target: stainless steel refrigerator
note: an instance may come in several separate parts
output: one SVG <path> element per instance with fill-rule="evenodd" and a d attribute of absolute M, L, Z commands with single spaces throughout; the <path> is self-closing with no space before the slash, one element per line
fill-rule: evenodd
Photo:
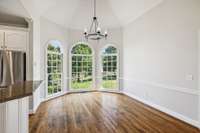
<path fill-rule="evenodd" d="M 15 51 L 4 50 L 0 50 L 0 88 L 8 86 L 17 82 L 24 81 L 26 80 L 26 56 L 25 52 Z"/>

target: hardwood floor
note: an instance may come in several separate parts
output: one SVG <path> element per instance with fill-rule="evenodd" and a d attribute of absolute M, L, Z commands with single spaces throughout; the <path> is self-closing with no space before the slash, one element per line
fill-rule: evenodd
<path fill-rule="evenodd" d="M 121 94 L 94 92 L 88 93 L 81 93 L 69 94 L 49 101 L 42 104 L 35 115 L 30 116 L 30 133 L 200 133 L 198 129 L 191 126 L 167 115 L 154 109 L 147 106 L 126 96 Z"/>

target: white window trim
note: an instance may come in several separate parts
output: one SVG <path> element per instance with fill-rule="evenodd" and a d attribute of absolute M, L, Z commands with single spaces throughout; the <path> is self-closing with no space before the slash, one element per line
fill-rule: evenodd
<path fill-rule="evenodd" d="M 100 57 L 99 55 L 100 59 L 100 76 L 101 74 L 100 78 L 100 82 L 101 86 L 99 89 L 99 90 L 106 91 L 112 91 L 110 92 L 115 91 L 120 91 L 120 78 L 119 80 L 120 73 L 119 75 L 120 69 L 120 56 L 118 47 L 112 44 L 109 44 L 105 46 L 101 49 L 100 53 Z M 103 67 L 102 56 L 117 56 L 117 80 L 116 78 L 117 82 L 117 86 L 116 89 L 103 88 L 102 85 L 103 81 L 102 77 L 103 79 L 103 73 L 102 75 Z M 115 48 L 117 49 L 117 53 L 113 54 L 105 54 L 103 53 L 106 48 L 107 50 L 108 46 L 109 48 L 110 46 Z"/>
<path fill-rule="evenodd" d="M 70 92 L 76 92 L 89 91 L 96 90 L 95 85 L 95 52 L 93 48 L 89 43 L 83 42 L 77 42 L 79 43 L 75 43 L 74 46 L 73 44 L 69 52 L 70 56 L 69 57 L 69 65 L 70 63 L 69 70 L 69 87 L 67 91 Z M 72 56 L 77 56 L 75 55 L 80 56 L 91 56 L 92 58 L 92 83 L 91 88 L 87 89 L 89 88 L 85 89 L 87 88 L 82 88 L 77 90 L 73 90 L 72 85 Z M 71 52 L 74 47 L 80 44 L 82 44 L 86 45 L 91 48 L 92 52 L 92 54 L 91 55 L 79 54 L 72 54 Z"/>
<path fill-rule="evenodd" d="M 63 63 L 64 59 L 64 55 L 63 50 L 61 43 L 61 42 L 55 39 L 55 40 L 52 40 L 48 41 L 48 42 L 45 48 L 45 76 L 46 74 L 45 78 L 46 76 L 45 82 L 46 80 L 45 89 L 45 95 L 46 99 L 49 99 L 57 97 L 61 95 L 62 95 L 62 94 L 64 90 L 63 77 L 64 77 L 63 72 L 64 66 L 63 68 L 64 62 Z M 61 77 L 61 91 L 53 94 L 51 95 L 48 94 L 48 72 L 47 67 L 48 69 L 48 62 L 47 64 L 48 60 L 48 55 L 49 53 L 52 54 L 62 55 L 62 62 L 61 66 L 62 64 Z M 51 45 L 51 41 L 55 41 L 56 40 L 56 41 L 60 42 L 60 47 L 61 51 L 60 53 L 56 52 L 48 51 L 48 47 L 50 43 Z"/>

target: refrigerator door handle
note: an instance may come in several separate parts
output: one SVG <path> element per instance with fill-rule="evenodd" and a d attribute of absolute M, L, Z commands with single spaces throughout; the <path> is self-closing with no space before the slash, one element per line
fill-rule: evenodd
<path fill-rule="evenodd" d="M 13 69 L 14 71 L 13 66 L 13 59 L 12 52 L 9 51 L 7 55 L 8 55 L 8 63 L 10 71 L 11 84 L 14 84 L 14 76 Z"/>
<path fill-rule="evenodd" d="M 4 72 L 3 63 L 3 55 L 4 54 L 0 53 L 0 83 L 2 83 L 3 79 L 3 70 Z"/>

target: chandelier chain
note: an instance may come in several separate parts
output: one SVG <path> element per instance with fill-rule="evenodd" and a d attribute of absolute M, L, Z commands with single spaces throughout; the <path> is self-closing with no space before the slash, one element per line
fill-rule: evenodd
<path fill-rule="evenodd" d="M 96 8 L 96 0 L 94 0 L 94 16 L 95 18 L 97 14 L 95 13 L 97 13 Z"/>
<path fill-rule="evenodd" d="M 89 40 L 87 39 L 95 40 L 99 40 L 103 38 L 104 38 L 106 39 L 108 35 L 106 30 L 104 34 L 102 33 L 101 32 L 101 28 L 99 27 L 99 23 L 97 17 L 97 2 L 98 1 L 94 0 L 94 14 L 91 26 L 90 25 L 89 33 L 86 28 L 84 31 L 84 34 L 86 39 Z"/>

